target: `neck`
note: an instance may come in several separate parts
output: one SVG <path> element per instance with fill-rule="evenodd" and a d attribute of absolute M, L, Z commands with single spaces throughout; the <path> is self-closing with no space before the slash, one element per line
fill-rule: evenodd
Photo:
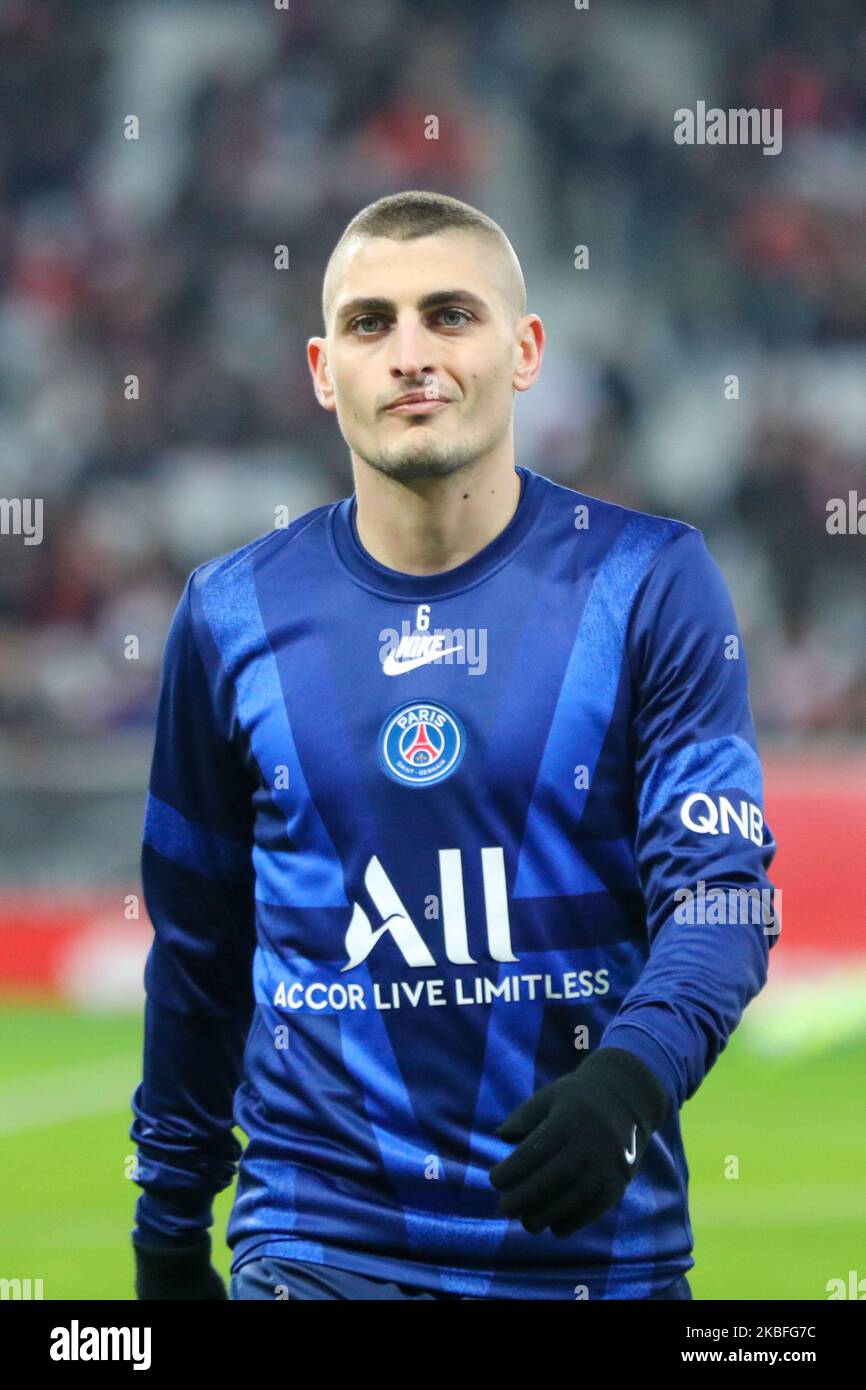
<path fill-rule="evenodd" d="M 520 479 L 514 468 L 513 454 L 498 460 L 479 460 L 447 477 L 416 480 L 406 485 L 371 467 L 352 453 L 356 498 L 356 524 L 359 538 L 366 551 L 380 564 L 405 574 L 424 575 L 448 571 L 468 561 L 504 530 L 516 512 L 521 490 Z"/>

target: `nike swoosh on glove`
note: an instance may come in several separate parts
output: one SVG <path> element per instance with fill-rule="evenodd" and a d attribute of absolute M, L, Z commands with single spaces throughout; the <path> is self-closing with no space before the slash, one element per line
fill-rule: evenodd
<path fill-rule="evenodd" d="M 670 1097 L 654 1073 L 635 1054 L 620 1048 L 603 1046 L 589 1053 L 577 1069 L 538 1090 L 517 1108 L 495 1131 L 501 1138 L 520 1146 L 490 1171 L 490 1182 L 500 1192 L 499 1213 L 520 1222 L 533 1235 L 549 1227 L 554 1236 L 565 1237 L 600 1217 L 621 1198 L 637 1170 L 653 1133 L 664 1120 L 670 1107 Z"/>
<path fill-rule="evenodd" d="M 171 1246 L 146 1246 L 133 1239 L 136 1267 L 136 1299 L 145 1301 L 166 1300 L 227 1300 L 227 1292 L 222 1278 L 210 1262 L 211 1243 L 209 1234 L 194 1244 Z"/>

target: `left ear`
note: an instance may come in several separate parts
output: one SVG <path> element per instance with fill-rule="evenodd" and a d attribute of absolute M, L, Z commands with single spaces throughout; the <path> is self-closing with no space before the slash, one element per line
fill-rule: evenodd
<path fill-rule="evenodd" d="M 538 315 L 531 314 L 521 319 L 516 327 L 515 366 L 512 381 L 515 390 L 524 391 L 532 386 L 540 373 L 546 339 L 542 321 Z"/>

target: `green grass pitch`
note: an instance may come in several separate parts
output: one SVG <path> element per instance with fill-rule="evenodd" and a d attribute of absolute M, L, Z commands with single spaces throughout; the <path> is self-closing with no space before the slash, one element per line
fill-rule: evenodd
<path fill-rule="evenodd" d="M 866 1277 L 866 1135 L 862 1101 L 866 1043 L 851 1043 L 811 1055 L 769 1059 L 755 1055 L 739 1032 L 683 1113 L 696 1265 L 689 1275 L 695 1299 L 825 1299 L 830 1278 Z M 129 1098 L 140 1077 L 142 1016 L 83 1014 L 55 1006 L 9 1004 L 0 1010 L 0 1146 L 3 1180 L 0 1189 L 1 1277 L 42 1279 L 45 1299 L 132 1299 L 133 1275 L 130 1236 L 139 1189 L 126 1175 L 131 1154 Z M 217 1198 L 213 1234 L 216 1265 L 228 1280 L 230 1253 L 223 1241 L 233 1190 Z"/>

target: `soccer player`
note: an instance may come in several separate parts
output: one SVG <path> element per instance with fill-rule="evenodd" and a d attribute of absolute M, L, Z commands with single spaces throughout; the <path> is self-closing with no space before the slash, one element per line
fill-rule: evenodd
<path fill-rule="evenodd" d="M 211 1263 L 212 1198 L 240 1171 L 228 1229 L 231 1298 L 688 1299 L 693 1244 L 679 1113 L 724 1049 L 748 1002 L 765 984 L 774 917 L 730 910 L 730 898 L 766 902 L 775 843 L 763 820 L 761 775 L 737 621 L 726 584 L 697 528 L 589 497 L 514 463 L 513 392 L 530 389 L 541 371 L 545 330 L 528 308 L 519 261 L 500 227 L 465 202 L 415 190 L 378 200 L 351 220 L 330 258 L 323 285 L 324 337 L 310 338 L 307 357 L 320 404 L 335 415 L 351 457 L 355 492 L 193 570 L 167 636 L 142 852 L 143 888 L 156 935 L 147 961 L 143 1078 L 132 1099 L 140 1187 L 133 1238 L 139 1299 L 226 1298 L 225 1285 Z M 249 1137 L 242 1152 L 232 1121 Z"/>

